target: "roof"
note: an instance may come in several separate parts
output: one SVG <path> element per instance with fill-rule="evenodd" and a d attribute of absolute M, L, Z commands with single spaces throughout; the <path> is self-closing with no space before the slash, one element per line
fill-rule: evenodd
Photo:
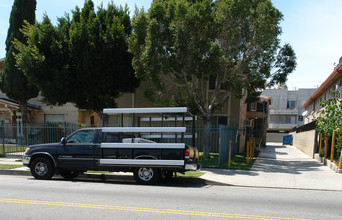
<path fill-rule="evenodd" d="M 311 96 L 303 105 L 302 107 L 305 108 L 307 107 L 321 96 L 333 85 L 334 85 L 335 81 L 339 79 L 342 75 L 342 61 L 334 70 L 326 80 L 322 83 L 320 87 L 316 89 L 316 90 Z"/>
<path fill-rule="evenodd" d="M 7 98 L 0 98 L 0 104 L 8 105 L 9 106 L 19 109 L 19 103 L 18 101 Z M 33 105 L 28 103 L 27 105 L 28 109 L 33 110 L 42 110 L 42 108 L 38 106 Z"/>
<path fill-rule="evenodd" d="M 269 102 L 270 106 L 271 105 L 272 99 L 272 97 L 264 95 L 260 95 L 259 100 L 259 101 L 263 102 L 264 101 Z"/>

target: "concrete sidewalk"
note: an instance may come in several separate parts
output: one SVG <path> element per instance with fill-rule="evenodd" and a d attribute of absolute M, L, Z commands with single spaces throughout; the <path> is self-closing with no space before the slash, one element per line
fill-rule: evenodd
<path fill-rule="evenodd" d="M 321 190 L 342 191 L 342 174 L 337 173 L 315 160 L 309 157 L 293 146 L 285 146 L 275 143 L 268 143 L 267 147 L 262 149 L 260 154 L 251 170 L 246 171 L 242 170 L 214 169 L 202 169 L 206 174 L 200 177 L 209 184 L 229 185 L 236 186 L 259 187 L 281 188 L 294 189 Z M 13 175 L 31 175 L 27 167 L 8 170 L 0 170 L 0 174 Z M 0 164 L 22 164 L 21 162 L 17 162 L 13 159 L 8 159 L 0 158 Z M 118 176 L 123 175 L 133 175 L 130 173 L 119 174 L 119 172 Z"/>
<path fill-rule="evenodd" d="M 266 148 L 261 149 L 261 153 L 260 154 L 251 170 L 247 171 L 237 170 L 207 169 L 205 174 L 201 178 L 230 185 L 240 186 L 265 187 L 299 189 L 320 190 L 333 190 L 342 191 L 342 174 L 337 173 L 315 160 L 309 157 L 293 146 L 286 146 L 276 143 L 269 143 Z"/>

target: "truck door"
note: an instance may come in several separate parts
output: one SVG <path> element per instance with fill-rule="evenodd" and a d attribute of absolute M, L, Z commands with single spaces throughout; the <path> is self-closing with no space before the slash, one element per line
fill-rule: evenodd
<path fill-rule="evenodd" d="M 77 131 L 66 138 L 65 146 L 63 143 L 58 149 L 58 163 L 60 168 L 64 168 L 70 170 L 85 170 L 93 168 L 95 164 L 95 147 L 99 145 L 95 143 L 95 129 L 83 129 Z"/>

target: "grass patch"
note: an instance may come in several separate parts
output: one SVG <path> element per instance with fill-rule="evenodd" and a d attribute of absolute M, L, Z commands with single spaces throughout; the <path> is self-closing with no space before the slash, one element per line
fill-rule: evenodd
<path fill-rule="evenodd" d="M 24 165 L 20 165 L 6 164 L 0 164 L 0 169 L 16 169 L 14 168 L 26 167 Z"/>
<path fill-rule="evenodd" d="M 197 178 L 205 174 L 205 172 L 185 172 L 184 174 L 180 173 L 177 172 L 177 176 L 180 177 L 193 177 Z"/>
<path fill-rule="evenodd" d="M 206 168 L 218 168 L 218 164 L 219 154 L 217 153 L 211 153 L 210 152 L 209 157 L 204 157 L 203 152 L 199 152 L 199 164 L 201 164 L 201 167 Z"/>
<path fill-rule="evenodd" d="M 27 147 L 28 146 L 24 146 L 10 145 L 6 145 L 5 143 L 4 147 L 1 143 L 0 148 L 0 156 L 5 156 L 6 153 L 13 153 L 20 152 L 24 152 Z"/>
<path fill-rule="evenodd" d="M 254 163 L 256 159 L 253 159 L 248 165 L 247 162 L 246 155 L 244 154 L 239 154 L 241 155 L 236 155 L 232 158 L 231 163 L 231 165 L 229 169 L 244 170 L 250 170 Z M 228 169 L 228 162 L 225 163 L 220 165 L 220 168 Z"/>
<path fill-rule="evenodd" d="M 89 170 L 85 173 L 94 173 L 105 174 L 109 174 L 114 172 L 106 171 L 97 171 Z"/>

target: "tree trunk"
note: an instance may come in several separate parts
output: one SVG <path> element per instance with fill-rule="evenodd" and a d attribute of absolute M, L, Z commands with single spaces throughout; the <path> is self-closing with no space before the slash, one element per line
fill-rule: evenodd
<path fill-rule="evenodd" d="M 27 100 L 25 101 L 19 101 L 20 108 L 22 120 L 21 124 L 16 125 L 18 126 L 21 126 L 22 130 L 23 137 L 22 139 L 22 143 L 20 144 L 29 145 L 28 141 L 29 141 L 27 137 L 28 137 L 27 124 L 28 124 L 27 111 Z"/>
<path fill-rule="evenodd" d="M 27 101 L 20 101 L 20 105 L 22 117 L 22 122 L 25 126 L 28 122 L 27 111 Z"/>
<path fill-rule="evenodd" d="M 210 154 L 211 148 L 210 150 L 211 140 L 211 122 L 210 120 L 206 120 L 203 135 L 204 133 L 203 148 L 203 156 L 206 158 L 210 158 Z"/>

